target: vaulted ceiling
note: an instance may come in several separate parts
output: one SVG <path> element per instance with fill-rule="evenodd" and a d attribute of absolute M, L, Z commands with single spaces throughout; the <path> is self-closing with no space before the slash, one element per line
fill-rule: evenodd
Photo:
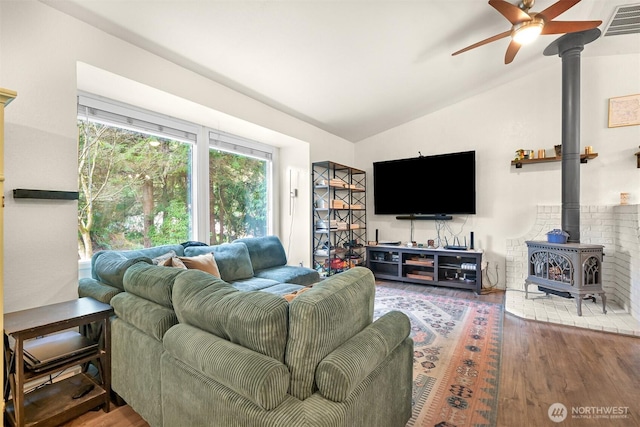
<path fill-rule="evenodd" d="M 543 56 L 542 51 L 559 36 L 542 36 L 531 45 L 523 47 L 510 65 L 503 64 L 509 37 L 455 56 L 453 52 L 486 38 L 510 29 L 510 23 L 484 0 L 322 0 L 204 1 L 41 0 L 42 2 L 107 32 L 273 107 L 350 141 L 356 142 L 517 78 L 528 76 L 535 82 L 536 70 L 552 65 L 558 58 Z M 600 29 L 604 32 L 618 7 L 631 2 L 622 0 L 582 0 L 555 20 L 603 20 Z M 584 48 L 583 56 L 638 54 L 640 59 L 640 33 L 602 37 Z M 553 4 L 555 0 L 538 0 L 531 11 L 540 11 Z"/>

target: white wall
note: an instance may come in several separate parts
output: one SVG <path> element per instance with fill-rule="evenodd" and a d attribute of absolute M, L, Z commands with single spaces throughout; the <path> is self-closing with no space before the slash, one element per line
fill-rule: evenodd
<path fill-rule="evenodd" d="M 210 123 L 200 123 L 252 138 L 262 134 L 270 143 L 281 146 L 278 176 L 282 181 L 290 167 L 300 171 L 303 194 L 298 201 L 300 219 L 296 218 L 292 236 L 292 262 L 310 262 L 310 219 L 307 182 L 310 162 L 330 158 L 350 164 L 353 160 L 353 144 L 276 110 L 104 33 L 36 1 L 25 0 L 18 2 L 0 2 L 0 39 L 2 43 L 0 54 L 0 86 L 18 91 L 18 96 L 6 113 L 5 144 L 5 311 L 9 312 L 71 299 L 77 297 L 77 203 L 73 201 L 57 201 L 13 200 L 11 190 L 21 188 L 76 191 L 77 187 L 77 152 L 76 97 L 79 84 L 86 90 L 96 76 L 113 75 L 99 86 L 100 95 L 107 96 L 128 92 L 130 99 L 118 99 L 147 108 L 149 89 L 208 108 Z M 288 214 L 288 197 L 279 197 L 278 216 Z M 290 231 L 281 217 L 280 235 L 285 245 Z M 155 104 L 160 110 L 171 106 Z"/>
<path fill-rule="evenodd" d="M 554 145 L 561 143 L 562 66 L 560 57 L 549 57 L 549 68 L 411 122 L 357 143 L 355 152 L 356 166 L 368 171 L 368 189 L 372 191 L 372 163 L 381 160 L 418 156 L 418 151 L 425 155 L 474 149 L 476 153 L 477 183 L 477 215 L 456 218 L 447 225 L 462 238 L 474 230 L 477 247 L 485 250 L 491 276 L 495 280 L 495 267 L 497 263 L 501 286 L 504 286 L 504 264 L 507 239 L 520 236 L 532 228 L 538 204 L 552 205 L 561 203 L 561 162 L 524 165 L 521 170 L 509 165 L 517 149 L 547 149 L 547 156 L 552 155 Z M 589 57 L 583 53 L 581 63 L 581 148 L 591 145 L 600 156 L 581 166 L 581 205 L 614 205 L 620 202 L 619 192 L 631 192 L 631 204 L 640 204 L 640 169 L 636 168 L 635 154 L 640 143 L 640 126 L 608 128 L 608 98 L 640 93 L 640 55 Z M 392 216 L 373 216 L 373 193 L 368 199 L 370 238 L 378 227 L 381 240 L 409 240 L 410 221 L 398 221 Z M 455 193 L 455 170 L 450 176 L 425 176 L 424 183 L 412 184 L 416 189 L 416 197 L 429 197 L 429 186 L 442 185 L 451 186 L 452 198 Z M 415 221 L 415 241 L 423 242 L 435 236 L 435 223 L 428 221 Z"/>

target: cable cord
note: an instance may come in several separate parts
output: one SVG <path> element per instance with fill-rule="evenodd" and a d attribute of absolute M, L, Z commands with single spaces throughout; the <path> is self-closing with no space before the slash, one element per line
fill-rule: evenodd
<path fill-rule="evenodd" d="M 487 262 L 487 268 L 482 272 L 485 274 L 486 282 L 490 285 L 486 288 L 488 289 L 492 289 L 496 287 L 499 282 L 499 273 L 498 264 L 496 263 L 495 262 L 496 279 L 495 283 L 492 283 L 489 272 L 489 262 Z"/>
<path fill-rule="evenodd" d="M 463 222 L 460 226 L 460 229 L 457 233 L 452 230 L 450 225 L 448 221 L 440 220 L 435 221 L 437 237 L 436 244 L 437 247 L 442 247 L 448 244 L 456 244 L 454 239 L 458 239 L 463 230 L 470 216 L 466 215 Z M 442 236 L 446 234 L 450 235 L 452 239 L 451 242 L 448 242 L 447 236 Z M 458 243 L 462 245 L 464 241 Z"/>
<path fill-rule="evenodd" d="M 294 222 L 295 206 L 295 197 L 290 192 L 290 200 L 291 212 L 290 210 L 291 216 L 290 227 L 287 246 L 287 259 L 291 258 L 290 257 L 290 250 L 292 235 Z"/>

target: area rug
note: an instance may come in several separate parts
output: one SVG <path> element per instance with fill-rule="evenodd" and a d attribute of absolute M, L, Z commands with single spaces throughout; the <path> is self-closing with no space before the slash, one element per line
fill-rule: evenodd
<path fill-rule="evenodd" d="M 412 327 L 411 336 L 414 341 L 413 382 L 413 414 L 406 426 L 411 427 L 435 426 L 440 427 L 485 427 L 496 426 L 503 311 L 503 305 L 396 289 L 379 284 L 376 288 L 375 313 L 376 319 L 391 310 L 399 310 L 408 315 Z"/>

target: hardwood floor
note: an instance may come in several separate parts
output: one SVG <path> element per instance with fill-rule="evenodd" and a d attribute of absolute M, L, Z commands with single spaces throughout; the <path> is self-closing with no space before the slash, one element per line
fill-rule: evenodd
<path fill-rule="evenodd" d="M 586 427 L 597 426 L 618 427 L 640 426 L 640 402 L 638 398 L 640 381 L 640 338 L 521 319 L 506 313 L 503 323 L 503 342 L 501 363 L 497 427 L 536 426 Z M 91 412 L 65 425 L 65 427 L 147 427 L 146 423 L 127 406 L 113 408 L 109 415 L 101 411 Z M 491 292 L 478 296 L 471 292 L 445 288 L 412 285 L 385 281 L 385 286 L 497 303 L 503 303 L 505 294 L 501 291 Z M 553 422 L 548 416 L 549 406 L 556 403 L 562 403 L 568 412 L 565 421 Z M 616 418 L 610 415 L 611 411 L 617 412 Z M 580 413 L 572 415 L 572 410 Z"/>

